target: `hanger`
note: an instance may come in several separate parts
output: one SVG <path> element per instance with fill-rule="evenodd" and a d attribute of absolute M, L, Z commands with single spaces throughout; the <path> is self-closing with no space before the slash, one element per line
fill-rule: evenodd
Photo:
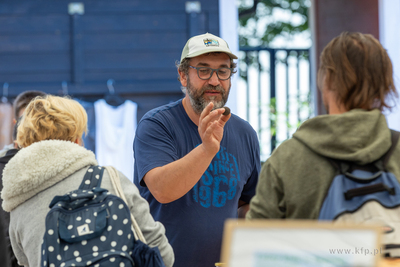
<path fill-rule="evenodd" d="M 64 96 L 67 96 L 68 94 L 68 85 L 66 81 L 62 81 L 61 84 L 62 88 L 62 92 Z"/>
<path fill-rule="evenodd" d="M 115 81 L 112 79 L 108 79 L 110 80 L 107 80 L 108 93 L 104 96 L 104 99 L 107 103 L 108 104 L 112 106 L 118 106 L 124 103 L 126 101 L 122 97 L 115 93 L 114 85 L 113 85 Z"/>
<path fill-rule="evenodd" d="M 3 85 L 3 93 L 1 98 L 1 102 L 3 103 L 7 103 L 8 101 L 8 89 L 9 85 L 6 81 Z"/>

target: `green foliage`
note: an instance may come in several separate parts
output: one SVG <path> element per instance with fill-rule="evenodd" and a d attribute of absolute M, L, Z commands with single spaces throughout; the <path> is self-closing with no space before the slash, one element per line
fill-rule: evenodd
<path fill-rule="evenodd" d="M 303 33 L 309 29 L 308 25 L 309 21 L 308 10 L 310 6 L 310 0 L 237 0 L 239 8 L 239 46 L 255 46 L 268 45 L 278 36 L 290 39 L 290 37 L 296 34 Z M 273 16 L 273 14 L 278 14 L 276 13 L 285 14 L 285 16 Z"/>
<path fill-rule="evenodd" d="M 271 98 L 268 106 L 269 122 L 269 126 L 261 128 L 261 131 L 270 131 L 270 136 L 271 140 L 274 140 L 272 145 L 276 147 L 285 140 L 277 140 L 272 137 L 276 136 L 278 129 L 279 128 L 285 125 L 288 134 L 294 132 L 302 123 L 310 118 L 313 112 L 311 104 L 311 93 L 309 92 L 305 95 L 301 95 L 297 98 L 291 99 L 289 105 L 295 105 L 297 108 L 297 122 L 290 122 L 289 119 L 290 114 L 288 109 L 285 111 L 278 111 L 277 107 L 276 98 Z M 258 104 L 262 106 L 264 105 Z"/>

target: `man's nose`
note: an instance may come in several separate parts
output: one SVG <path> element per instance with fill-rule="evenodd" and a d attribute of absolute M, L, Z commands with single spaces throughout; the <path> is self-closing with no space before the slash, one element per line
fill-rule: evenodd
<path fill-rule="evenodd" d="M 208 82 L 210 85 L 214 85 L 215 86 L 220 84 L 220 79 L 218 77 L 216 72 L 214 71 Z"/>

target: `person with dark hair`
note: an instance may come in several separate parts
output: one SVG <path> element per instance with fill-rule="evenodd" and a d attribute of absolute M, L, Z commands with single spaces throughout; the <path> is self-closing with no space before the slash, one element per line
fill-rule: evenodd
<path fill-rule="evenodd" d="M 225 107 L 231 87 L 231 77 L 235 72 L 236 63 L 232 60 L 238 59 L 230 50 L 226 41 L 209 33 L 189 38 L 183 49 L 181 59 L 177 64 L 178 75 L 185 97 L 177 101 L 154 109 L 145 114 L 138 125 L 134 141 L 135 166 L 134 171 L 134 182 L 140 190 L 142 196 L 148 200 L 153 217 L 165 225 L 167 234 L 175 253 L 175 267 L 196 267 L 213 266 L 220 261 L 220 253 L 224 223 L 227 218 L 236 218 L 245 214 L 250 200 L 254 194 L 260 167 L 260 150 L 257 135 L 249 123 L 230 113 Z"/>
<path fill-rule="evenodd" d="M 16 258 L 13 252 L 10 241 L 9 236 L 9 231 L 10 215 L 7 211 L 6 213 L 1 206 L 2 204 L 2 200 L 0 197 L 0 261 L 4 267 L 15 267 L 19 266 Z M 5 166 L 9 161 L 18 151 L 16 144 L 15 147 L 8 150 L 4 156 L 0 158 L 0 193 L 3 187 L 2 176 L 3 170 Z M 20 119 L 18 119 L 14 125 L 13 134 L 12 133 L 14 144 L 17 139 L 17 130 Z"/>
<path fill-rule="evenodd" d="M 35 90 L 28 90 L 30 91 L 25 91 L 19 94 L 16 98 L 13 103 L 14 123 L 15 124 L 20 117 L 31 100 L 39 96 L 44 96 L 47 94 L 43 92 Z M 15 143 L 14 142 L 10 144 L 5 146 L 4 147 L 0 152 L 0 157 L 2 157 L 6 155 L 7 151 L 16 147 Z"/>
<path fill-rule="evenodd" d="M 18 147 L 16 143 L 17 137 L 17 131 L 18 123 L 26 107 L 27 107 L 31 100 L 39 96 L 44 96 L 46 95 L 43 91 L 29 90 L 21 93 L 17 96 L 13 103 L 14 123 L 14 127 L 12 136 L 14 141 L 10 144 L 5 146 L 0 152 L 0 178 L 2 177 L 3 170 L 5 166 L 8 162 L 18 151 Z M 11 245 L 9 238 L 9 224 L 10 220 L 9 213 L 4 211 L 1 206 L 2 200 L 0 197 L 0 261 L 4 267 L 11 267 L 19 266 L 12 250 Z M 0 179 L 0 191 L 3 187 L 2 179 Z"/>
<path fill-rule="evenodd" d="M 30 91 L 25 91 L 18 95 L 14 101 L 13 104 L 14 115 L 16 119 L 20 117 L 23 113 L 26 107 L 27 107 L 31 100 L 39 96 L 43 97 L 44 96 L 47 94 L 43 92 L 35 90 L 28 90 Z"/>
<path fill-rule="evenodd" d="M 288 141 L 283 142 L 263 165 L 260 176 L 255 197 L 251 200 L 250 209 L 246 216 L 247 219 L 269 218 L 274 219 L 318 219 L 321 207 L 337 171 L 330 159 L 342 162 L 351 162 L 361 166 L 365 166 L 375 162 L 387 153 L 392 144 L 391 131 L 388 127 L 383 110 L 391 107 L 388 102 L 388 97 L 398 97 L 394 83 L 392 63 L 386 51 L 375 37 L 368 34 L 344 32 L 329 42 L 320 55 L 320 63 L 318 73 L 318 87 L 322 94 L 323 102 L 328 114 L 317 116 L 304 122 Z M 387 170 L 394 174 L 399 181 L 400 175 L 400 146 L 398 142 L 386 166 Z"/>

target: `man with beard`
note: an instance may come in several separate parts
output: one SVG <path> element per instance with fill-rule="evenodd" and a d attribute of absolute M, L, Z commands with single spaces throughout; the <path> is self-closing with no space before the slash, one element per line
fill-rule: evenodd
<path fill-rule="evenodd" d="M 166 234 L 175 252 L 175 267 L 195 267 L 214 266 L 220 259 L 220 250 L 224 221 L 229 218 L 243 217 L 248 208 L 248 203 L 254 194 L 260 168 L 259 145 L 256 133 L 250 124 L 233 114 L 223 115 L 231 84 L 231 76 L 235 71 L 236 64 L 232 61 L 237 58 L 230 50 L 226 42 L 217 36 L 208 33 L 196 36 L 188 40 L 182 52 L 181 60 L 177 65 L 179 77 L 185 95 L 183 99 L 154 109 L 145 114 L 138 125 L 134 142 L 135 165 L 134 170 L 134 181 L 144 198 L 148 200 L 151 212 L 155 219 L 163 223 L 166 229 Z"/>

